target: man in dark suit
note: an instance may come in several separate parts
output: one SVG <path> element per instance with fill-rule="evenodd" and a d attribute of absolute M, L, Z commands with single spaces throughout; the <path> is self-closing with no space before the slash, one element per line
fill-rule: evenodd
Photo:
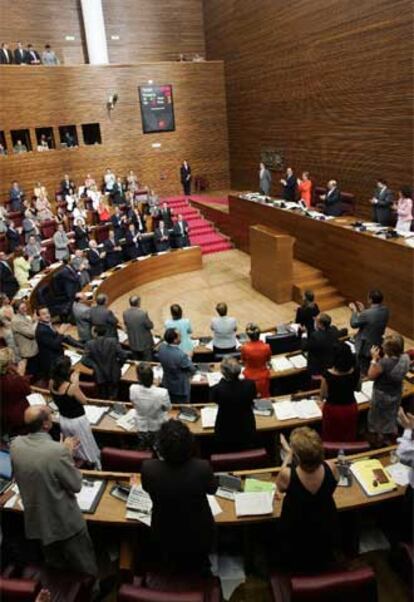
<path fill-rule="evenodd" d="M 9 221 L 9 224 L 6 232 L 6 236 L 8 244 L 8 252 L 10 253 L 14 252 L 16 248 L 20 245 L 20 235 L 19 231 L 15 228 L 15 225 L 13 221 Z"/>
<path fill-rule="evenodd" d="M 3 43 L 1 44 L 0 53 L 0 64 L 13 64 L 14 60 L 13 59 L 13 54 L 11 50 L 9 48 L 7 43 Z"/>
<path fill-rule="evenodd" d="M 96 306 L 91 307 L 90 316 L 92 326 L 104 326 L 107 336 L 112 337 L 118 340 L 117 325 L 118 327 L 118 320 L 112 311 L 107 307 L 108 301 L 108 297 L 103 294 L 99 294 L 96 299 Z"/>
<path fill-rule="evenodd" d="M 191 182 L 192 176 L 191 167 L 185 159 L 180 168 L 180 179 L 183 189 L 184 195 L 189 196 L 191 193 Z"/>
<path fill-rule="evenodd" d="M 332 216 L 336 217 L 342 215 L 343 210 L 342 209 L 341 196 L 335 180 L 330 180 L 327 185 L 327 193 L 319 197 L 323 202 L 323 211 L 325 215 Z"/>
<path fill-rule="evenodd" d="M 89 249 L 87 253 L 87 257 L 89 262 L 91 278 L 92 276 L 94 278 L 99 276 L 104 270 L 104 264 L 105 252 L 99 251 L 98 246 L 96 240 L 89 240 Z"/>
<path fill-rule="evenodd" d="M 154 233 L 154 240 L 157 253 L 171 249 L 170 248 L 169 233 L 165 226 L 164 222 L 162 219 Z"/>
<path fill-rule="evenodd" d="M 71 264 L 69 259 L 63 260 L 65 266 L 54 276 L 54 288 L 59 291 L 60 294 L 64 296 L 67 302 L 67 307 L 66 316 L 70 313 L 76 294 L 81 288 L 81 284 L 80 277 L 78 273 Z"/>
<path fill-rule="evenodd" d="M 28 44 L 26 54 L 27 52 L 26 59 L 27 64 L 34 65 L 41 64 L 40 56 L 38 52 L 34 49 L 32 44 Z"/>
<path fill-rule="evenodd" d="M 75 190 L 75 184 L 70 178 L 68 174 L 65 174 L 63 179 L 60 184 L 60 189 L 61 193 L 65 196 L 66 195 L 71 191 L 69 190 Z"/>
<path fill-rule="evenodd" d="M 85 346 L 85 353 L 82 362 L 86 365 L 94 370 L 96 383 L 99 385 L 100 393 L 104 398 L 114 399 L 117 397 L 119 384 L 121 377 L 121 367 L 130 354 L 122 349 L 117 339 L 107 335 L 105 326 L 98 325 L 94 328 L 95 338 L 87 342 Z"/>
<path fill-rule="evenodd" d="M 57 358 L 64 356 L 63 342 L 65 341 L 65 337 L 56 330 L 52 324 L 49 309 L 46 307 L 39 307 L 36 311 L 38 318 L 38 322 L 35 333 L 36 341 L 39 349 L 38 358 L 38 365 L 40 376 L 49 377 L 50 370 Z"/>
<path fill-rule="evenodd" d="M 14 51 L 14 60 L 15 64 L 19 65 L 26 64 L 27 60 L 27 53 L 23 46 L 22 42 L 17 42 L 17 46 L 15 50 Z"/>
<path fill-rule="evenodd" d="M 336 327 L 331 325 L 331 317 L 324 313 L 320 313 L 315 320 L 315 331 L 308 337 L 302 336 L 302 349 L 307 352 L 307 363 L 308 369 L 311 375 L 321 375 L 327 369 L 332 366 L 339 333 Z"/>
<path fill-rule="evenodd" d="M 355 349 L 358 361 L 362 374 L 366 374 L 368 370 L 371 357 L 370 351 L 372 346 L 381 346 L 383 337 L 389 320 L 389 310 L 383 303 L 383 295 L 380 290 L 376 289 L 369 292 L 368 299 L 369 307 L 365 308 L 362 303 L 351 303 L 349 306 L 352 312 L 350 323 L 352 328 L 358 328 L 358 332 L 355 336 Z"/>
<path fill-rule="evenodd" d="M 297 179 L 294 174 L 292 168 L 288 167 L 286 170 L 286 176 L 280 180 L 283 187 L 283 197 L 286 201 L 293 202 L 296 200 L 296 193 Z"/>
<path fill-rule="evenodd" d="M 12 186 L 9 192 L 10 211 L 14 212 L 23 211 L 23 207 L 24 193 L 20 187 L 17 181 L 13 181 Z"/>
<path fill-rule="evenodd" d="M 119 207 L 115 207 L 114 213 L 111 217 L 111 221 L 115 237 L 116 243 L 120 240 L 125 237 L 125 232 L 124 228 L 125 220 L 122 215 Z"/>
<path fill-rule="evenodd" d="M 158 218 L 163 221 L 167 229 L 169 229 L 173 227 L 172 211 L 171 210 L 168 206 L 168 204 L 164 202 L 158 213 Z"/>
<path fill-rule="evenodd" d="M 88 249 L 90 240 L 89 237 L 89 232 L 87 227 L 82 219 L 78 219 L 75 226 L 74 230 L 75 236 L 75 245 L 77 249 L 83 250 Z"/>
<path fill-rule="evenodd" d="M 109 230 L 108 235 L 108 239 L 104 240 L 105 259 L 106 269 L 111 269 L 116 266 L 122 263 L 122 248 L 117 242 L 115 238 L 114 230 Z"/>
<path fill-rule="evenodd" d="M 180 248 L 187 246 L 189 246 L 189 236 L 188 238 L 189 231 L 188 224 L 183 218 L 181 214 L 179 214 L 173 228 L 173 232 L 174 240 L 175 247 Z"/>
<path fill-rule="evenodd" d="M 112 189 L 111 198 L 113 205 L 117 206 L 125 204 L 125 189 L 121 178 L 117 177 Z"/>
<path fill-rule="evenodd" d="M 176 404 L 183 403 L 188 403 L 190 400 L 190 388 L 191 390 L 190 380 L 196 369 L 189 356 L 178 347 L 181 339 L 178 331 L 172 328 L 168 328 L 164 335 L 164 343 L 161 344 L 158 352 L 159 360 L 163 369 L 163 375 L 162 384 L 169 392 L 171 402 Z"/>
<path fill-rule="evenodd" d="M 17 280 L 15 277 L 11 267 L 6 258 L 6 254 L 0 250 L 0 288 L 1 292 L 6 294 L 9 299 L 12 299 L 19 289 L 19 285 Z"/>
<path fill-rule="evenodd" d="M 373 222 L 379 223 L 383 226 L 389 226 L 391 222 L 393 199 L 392 191 L 388 187 L 386 181 L 380 178 L 377 181 L 377 187 L 373 197 L 370 201 L 372 205 L 372 218 Z"/>
<path fill-rule="evenodd" d="M 150 319 L 147 312 L 140 308 L 140 298 L 134 294 L 129 300 L 130 308 L 124 311 L 123 315 L 123 319 L 128 337 L 129 346 L 133 354 L 134 359 L 142 361 L 152 361 L 152 352 L 154 345 L 152 333 L 153 323 Z"/>
<path fill-rule="evenodd" d="M 161 426 L 159 437 L 159 453 L 162 458 L 143 462 L 141 478 L 142 486 L 149 494 L 153 503 L 151 531 L 156 550 L 157 557 L 165 570 L 172 574 L 200 574 L 209 568 L 208 555 L 211 551 L 214 538 L 215 526 L 211 510 L 208 503 L 207 494 L 213 495 L 217 488 L 217 481 L 208 462 L 194 457 L 194 439 L 186 425 L 176 420 L 170 420 Z"/>

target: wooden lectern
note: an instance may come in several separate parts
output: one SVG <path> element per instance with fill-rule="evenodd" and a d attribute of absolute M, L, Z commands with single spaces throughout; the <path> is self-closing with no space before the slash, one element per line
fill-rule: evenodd
<path fill-rule="evenodd" d="M 276 230 L 263 225 L 250 226 L 250 238 L 251 274 L 251 283 L 253 288 L 277 303 L 284 303 L 292 300 L 293 272 L 293 247 L 295 238 Z"/>

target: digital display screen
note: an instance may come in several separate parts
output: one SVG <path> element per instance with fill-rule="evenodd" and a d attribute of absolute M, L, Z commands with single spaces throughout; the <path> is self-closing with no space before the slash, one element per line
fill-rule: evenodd
<path fill-rule="evenodd" d="M 143 131 L 145 133 L 166 132 L 175 130 L 174 110 L 173 106 L 172 89 L 172 85 L 162 85 L 158 86 L 152 85 L 138 87 L 140 100 Z"/>

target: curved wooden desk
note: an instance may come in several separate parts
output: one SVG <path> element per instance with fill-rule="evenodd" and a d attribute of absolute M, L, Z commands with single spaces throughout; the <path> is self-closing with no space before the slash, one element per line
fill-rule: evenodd
<path fill-rule="evenodd" d="M 82 291 L 87 293 L 93 291 L 94 296 L 102 293 L 107 295 L 109 303 L 113 302 L 119 297 L 127 293 L 144 284 L 158 280 L 167 277 L 178 274 L 202 269 L 202 257 L 201 248 L 196 246 L 173 250 L 153 256 L 147 256 L 121 264 L 117 267 L 104 273 L 95 279 L 104 281 L 98 286 L 94 288 L 89 284 Z"/>

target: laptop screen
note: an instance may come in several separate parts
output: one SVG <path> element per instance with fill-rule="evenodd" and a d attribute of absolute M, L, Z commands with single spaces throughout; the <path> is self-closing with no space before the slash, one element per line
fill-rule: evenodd
<path fill-rule="evenodd" d="M 9 452 L 4 450 L 0 450 L 0 476 L 7 479 L 11 479 L 12 475 L 12 469 L 11 460 Z"/>

